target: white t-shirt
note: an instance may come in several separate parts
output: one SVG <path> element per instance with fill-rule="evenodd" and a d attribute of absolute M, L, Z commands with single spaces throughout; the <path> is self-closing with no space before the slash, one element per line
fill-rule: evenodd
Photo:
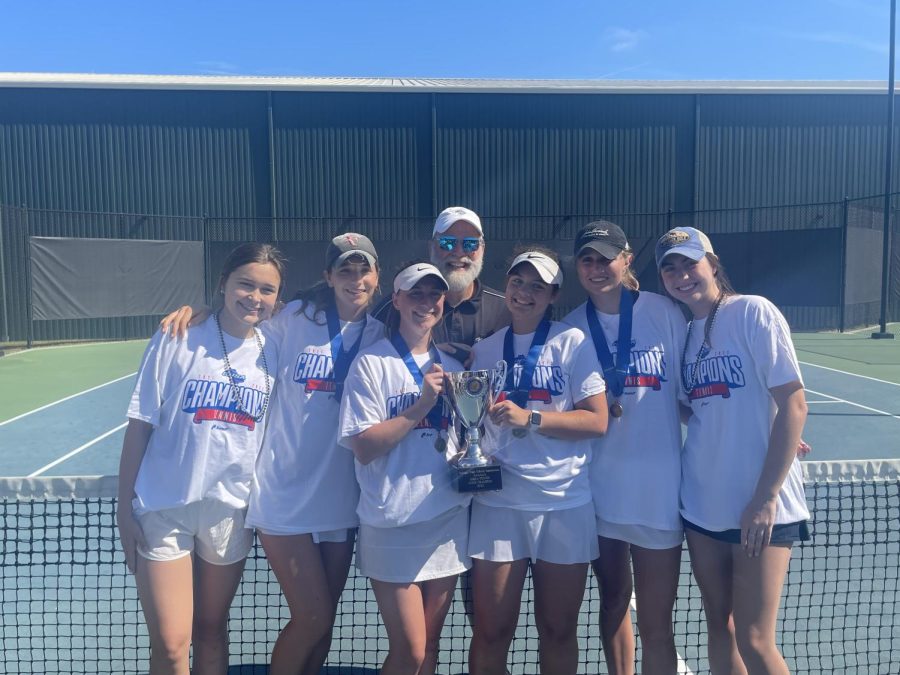
<path fill-rule="evenodd" d="M 681 530 L 679 502 L 682 439 L 678 402 L 680 383 L 679 363 L 686 332 L 686 319 L 673 302 L 657 294 L 641 291 L 633 306 L 630 358 L 623 394 L 619 399 L 624 412 L 620 418 L 609 417 L 607 434 L 593 441 L 594 453 L 590 469 L 591 484 L 596 514 L 605 521 L 626 525 L 636 525 L 666 530 Z M 606 314 L 595 310 L 614 363 L 616 363 L 620 314 Z M 563 321 L 582 330 L 595 358 L 594 367 L 602 374 L 602 366 L 597 358 L 587 319 L 585 303 L 570 313 Z M 608 387 L 607 395 L 611 403 L 612 395 Z"/>
<path fill-rule="evenodd" d="M 296 534 L 356 527 L 358 523 L 356 513 L 359 491 L 355 478 L 352 458 L 337 443 L 340 405 L 336 398 L 329 330 L 323 312 L 314 318 L 311 306 L 302 315 L 296 313 L 302 303 L 293 301 L 267 323 L 267 329 L 281 356 L 277 379 L 278 384 L 272 401 L 267 429 L 257 463 L 247 519 L 248 524 L 271 533 Z M 344 350 L 351 348 L 362 333 L 360 352 L 383 336 L 383 324 L 369 316 L 365 322 L 340 322 Z"/>
<path fill-rule="evenodd" d="M 767 454 L 769 438 L 777 408 L 769 389 L 802 379 L 787 323 L 776 307 L 765 298 L 749 295 L 727 297 L 720 307 L 711 330 L 711 351 L 699 364 L 698 375 L 689 402 L 693 414 L 689 420 L 682 465 L 682 515 L 689 521 L 712 532 L 739 528 L 742 513 L 754 493 Z M 777 499 L 776 524 L 784 524 L 809 518 L 799 460 L 795 458 Z M 689 382 L 702 343 L 706 323 L 705 319 L 694 322 L 682 366 L 684 382 Z M 688 402 L 683 390 L 679 396 Z"/>
<path fill-rule="evenodd" d="M 456 454 L 458 447 L 455 435 L 448 430 L 444 435 L 447 441 L 445 453 L 438 452 L 434 446 L 441 433 L 427 417 L 389 452 L 364 465 L 355 461 L 356 475 L 360 488 L 358 512 L 360 523 L 374 527 L 392 527 L 424 522 L 455 508 L 469 504 L 470 496 L 454 490 L 448 460 Z M 418 400 L 421 389 L 391 342 L 385 338 L 373 345 L 353 363 L 346 381 L 345 392 L 341 407 L 340 432 L 341 444 L 349 447 L 347 439 L 400 414 Z M 463 370 L 462 364 L 441 352 L 441 367 L 450 372 Z M 433 364 L 429 354 L 414 357 L 422 373 L 427 373 Z M 450 413 L 445 401 L 441 397 L 442 410 L 439 425 L 447 427 Z"/>
<path fill-rule="evenodd" d="M 185 338 L 176 340 L 157 332 L 150 341 L 144 355 L 127 413 L 129 418 L 145 421 L 154 426 L 135 483 L 134 509 L 138 512 L 162 510 L 211 498 L 237 508 L 247 506 L 254 464 L 262 440 L 264 424 L 237 410 L 236 398 L 250 416 L 259 416 L 265 407 L 266 377 L 256 337 L 244 340 L 223 334 L 237 390 L 233 387 L 227 374 L 215 320 L 212 315 L 199 326 L 190 329 Z M 262 335 L 270 386 L 277 366 L 277 351 Z"/>
<path fill-rule="evenodd" d="M 522 438 L 516 438 L 507 425 L 497 427 L 486 417 L 483 450 L 501 463 L 503 488 L 499 491 L 478 493 L 474 498 L 485 505 L 526 510 L 552 510 L 573 508 L 591 502 L 591 494 L 587 465 L 591 460 L 592 444 L 589 439 L 575 441 L 552 438 L 531 430 Z M 532 379 L 527 408 L 535 411 L 568 411 L 585 398 L 604 392 L 604 382 L 595 365 L 596 357 L 585 347 L 590 347 L 583 333 L 579 330 L 558 322 L 552 322 L 547 339 L 539 355 Z M 504 358 L 504 339 L 509 327 L 475 344 L 473 370 L 489 369 Z M 514 335 L 513 345 L 517 360 L 513 370 L 513 382 L 518 383 L 534 334 Z"/>

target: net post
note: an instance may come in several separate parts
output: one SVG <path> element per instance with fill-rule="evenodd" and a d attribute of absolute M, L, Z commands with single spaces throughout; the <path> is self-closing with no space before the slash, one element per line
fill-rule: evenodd
<path fill-rule="evenodd" d="M 847 244 L 849 225 L 849 197 L 845 196 L 843 200 L 842 225 L 840 257 L 840 268 L 839 307 L 839 330 L 842 334 L 846 328 L 845 303 L 846 305 L 847 248 Z"/>
<path fill-rule="evenodd" d="M 8 309 L 8 304 L 5 273 L 5 248 L 4 241 L 6 229 L 4 219 L 5 221 L 6 212 L 4 207 L 0 205 L 0 322 L 0 343 L 8 343 L 10 339 L 9 334 Z"/>
<path fill-rule="evenodd" d="M 870 338 L 877 339 L 894 339 L 894 334 L 887 331 L 887 311 L 891 257 L 890 253 L 891 227 L 892 170 L 893 158 L 894 116 L 895 105 L 894 96 L 895 46 L 896 0 L 891 0 L 890 11 L 890 39 L 888 105 L 885 176 L 884 215 L 883 229 L 882 282 L 880 308 L 880 330 L 872 333 Z"/>
<path fill-rule="evenodd" d="M 203 272 L 204 294 L 204 299 L 207 306 L 211 306 L 210 287 L 209 271 L 210 267 L 210 254 L 208 213 L 204 213 L 201 222 L 203 241 L 203 259 L 204 267 Z"/>
<path fill-rule="evenodd" d="M 26 348 L 33 348 L 34 338 L 33 297 L 31 247 L 31 234 L 30 221 L 28 207 L 24 206 L 23 211 L 25 222 L 24 250 L 26 266 L 26 301 L 27 323 Z"/>

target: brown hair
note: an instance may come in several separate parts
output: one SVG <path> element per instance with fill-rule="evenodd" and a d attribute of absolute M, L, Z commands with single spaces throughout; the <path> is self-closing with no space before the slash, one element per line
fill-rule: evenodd
<path fill-rule="evenodd" d="M 738 295 L 731 282 L 724 267 L 719 258 L 715 253 L 708 252 L 704 255 L 713 268 L 717 286 L 723 297 Z M 678 302 L 667 290 L 663 281 L 660 268 L 658 268 L 657 276 L 660 290 L 666 296 L 674 301 Z"/>
<path fill-rule="evenodd" d="M 721 294 L 725 297 L 736 295 L 738 294 L 734 288 L 726 271 L 718 256 L 714 253 L 706 253 L 706 257 L 714 268 L 717 284 Z"/>
<path fill-rule="evenodd" d="M 253 242 L 249 242 L 240 245 L 231 251 L 223 264 L 218 283 L 218 289 L 222 290 L 231 274 L 237 269 L 245 265 L 254 263 L 261 264 L 270 264 L 274 266 L 279 275 L 278 295 L 280 295 L 284 285 L 285 269 L 285 259 L 281 252 L 272 245 Z"/>
<path fill-rule="evenodd" d="M 312 285 L 297 292 L 292 299 L 301 301 L 295 315 L 305 314 L 308 307 L 312 307 L 312 315 L 308 317 L 318 325 L 325 325 L 325 319 L 318 316 L 336 304 L 334 289 L 323 279 Z M 374 267 L 376 274 L 381 274 L 377 261 Z M 370 306 L 374 300 L 374 293 L 369 302 Z M 334 270 L 333 266 L 327 270 L 328 273 Z M 358 258 L 367 262 L 361 254 Z M 355 259 L 352 255 L 349 260 Z"/>

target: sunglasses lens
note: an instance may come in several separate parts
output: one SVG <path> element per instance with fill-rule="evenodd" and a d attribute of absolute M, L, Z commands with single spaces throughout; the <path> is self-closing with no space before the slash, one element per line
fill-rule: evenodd
<path fill-rule="evenodd" d="M 438 239 L 439 248 L 448 252 L 453 251 L 459 241 L 458 237 L 448 236 L 443 236 Z M 479 238 L 463 238 L 461 244 L 462 248 L 465 253 L 472 253 L 480 248 L 481 242 Z"/>

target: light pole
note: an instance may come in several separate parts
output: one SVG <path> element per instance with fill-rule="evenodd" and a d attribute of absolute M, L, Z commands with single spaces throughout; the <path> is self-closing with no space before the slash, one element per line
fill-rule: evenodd
<path fill-rule="evenodd" d="M 896 0 L 891 0 L 890 15 L 889 79 L 888 98 L 888 113 L 885 175 L 883 241 L 883 260 L 880 316 L 880 330 L 872 333 L 871 338 L 876 339 L 894 339 L 894 334 L 887 331 L 887 314 L 891 257 L 891 207 L 894 119 L 894 80 L 895 58 L 895 26 Z"/>

